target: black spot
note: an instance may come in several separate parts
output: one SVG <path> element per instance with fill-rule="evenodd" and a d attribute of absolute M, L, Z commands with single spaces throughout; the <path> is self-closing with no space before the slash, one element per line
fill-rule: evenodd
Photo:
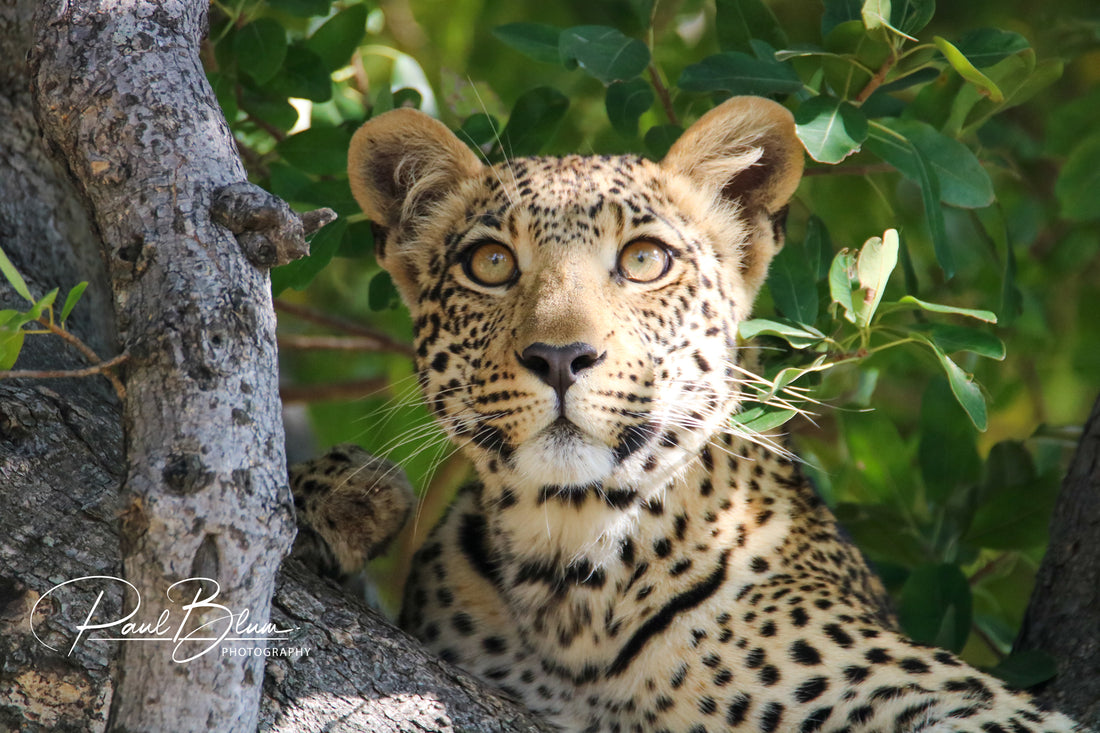
<path fill-rule="evenodd" d="M 764 573 L 769 570 L 770 566 L 767 560 L 760 556 L 756 556 L 751 560 L 750 566 L 753 572 L 758 573 Z"/>
<path fill-rule="evenodd" d="M 667 557 L 671 552 L 671 542 L 666 538 L 661 538 L 654 543 L 653 548 L 658 557 L 663 558 Z"/>
<path fill-rule="evenodd" d="M 434 372 L 443 372 L 447 367 L 449 360 L 449 354 L 445 351 L 441 351 L 436 354 L 431 362 L 430 367 Z"/>
<path fill-rule="evenodd" d="M 910 724 L 920 716 L 924 714 L 932 707 L 937 704 L 930 700 L 910 706 L 897 715 L 895 722 L 895 730 L 905 730 L 910 728 Z M 996 731 L 988 731 L 988 733 L 1008 733 L 998 725 Z"/>
<path fill-rule="evenodd" d="M 804 609 L 800 607 L 795 607 L 790 612 L 790 617 L 792 622 L 795 627 L 800 628 L 804 627 L 808 623 L 809 619 L 808 615 Z"/>
<path fill-rule="evenodd" d="M 501 585 L 498 566 L 495 561 L 491 559 L 489 550 L 486 543 L 489 534 L 486 522 L 482 515 L 468 514 L 463 516 L 459 531 L 459 546 L 471 566 L 484 578 L 497 587 Z"/>
<path fill-rule="evenodd" d="M 714 675 L 713 681 L 716 686 L 722 687 L 729 683 L 732 680 L 733 676 L 732 672 L 728 668 L 723 668 Z"/>
<path fill-rule="evenodd" d="M 614 456 L 617 463 L 621 463 L 647 443 L 653 436 L 655 431 L 652 425 L 648 423 L 628 425 L 619 433 L 614 450 Z"/>
<path fill-rule="evenodd" d="M 827 624 L 823 629 L 827 637 L 842 648 L 849 648 L 854 642 L 853 638 L 838 624 Z"/>
<path fill-rule="evenodd" d="M 924 661 L 915 657 L 908 657 L 900 660 L 899 665 L 907 672 L 913 674 L 921 674 L 928 673 L 930 669 L 929 665 Z"/>
<path fill-rule="evenodd" d="M 483 639 L 482 644 L 483 648 L 490 654 L 501 654 L 507 651 L 507 643 L 503 638 L 496 636 L 491 636 Z"/>
<path fill-rule="evenodd" d="M 869 677 L 870 673 L 870 669 L 866 667 L 856 666 L 848 666 L 843 671 L 846 680 L 852 684 L 857 684 L 861 683 Z"/>
<path fill-rule="evenodd" d="M 744 722 L 748 710 L 751 704 L 751 699 L 746 693 L 741 693 L 731 701 L 729 707 L 727 708 L 726 721 L 729 725 L 735 727 Z"/>
<path fill-rule="evenodd" d="M 765 686 L 770 686 L 778 682 L 781 677 L 779 670 L 773 665 L 767 664 L 760 670 L 759 675 L 760 682 Z"/>
<path fill-rule="evenodd" d="M 866 723 L 874 716 L 874 710 L 872 706 L 868 705 L 863 705 L 852 710 L 848 717 L 848 721 L 856 725 L 861 725 Z"/>
<path fill-rule="evenodd" d="M 777 632 L 776 624 L 772 621 L 768 620 L 761 625 L 760 632 L 761 636 L 769 638 L 775 636 Z"/>
<path fill-rule="evenodd" d="M 676 705 L 674 698 L 662 695 L 656 698 L 655 703 L 655 710 L 662 712 L 669 710 Z"/>
<path fill-rule="evenodd" d="M 773 733 L 779 726 L 781 722 L 784 710 L 784 706 L 780 703 L 776 702 L 771 702 L 765 708 L 760 719 L 760 731 L 763 733 Z"/>
<path fill-rule="evenodd" d="M 607 489 L 602 494 L 604 501 L 610 508 L 623 509 L 630 507 L 637 501 L 638 497 L 637 492 L 632 489 Z"/>
<path fill-rule="evenodd" d="M 821 664 L 821 656 L 817 649 L 804 640 L 799 639 L 791 645 L 790 652 L 791 658 L 796 662 L 803 665 L 810 666 Z"/>
<path fill-rule="evenodd" d="M 699 702 L 699 708 L 700 712 L 706 715 L 714 714 L 717 709 L 717 705 L 714 699 L 709 696 L 704 696 Z"/>
<path fill-rule="evenodd" d="M 799 730 L 800 733 L 814 733 L 820 730 L 832 713 L 832 707 L 824 707 L 814 711 L 808 716 L 804 720 Z"/>
<path fill-rule="evenodd" d="M 886 649 L 877 647 L 868 650 L 864 656 L 867 661 L 873 664 L 882 664 L 887 663 L 893 659 Z"/>
<path fill-rule="evenodd" d="M 756 669 L 763 665 L 766 658 L 766 654 L 762 648 L 757 647 L 750 651 L 746 658 L 745 666 L 750 669 Z"/>
<path fill-rule="evenodd" d="M 513 452 L 512 446 L 507 442 L 507 438 L 503 431 L 490 425 L 480 425 L 471 437 L 472 442 L 480 447 L 497 453 L 506 458 L 510 457 Z"/>
<path fill-rule="evenodd" d="M 678 689 L 683 683 L 687 675 L 688 669 L 688 665 L 682 663 L 673 675 L 670 681 L 671 687 L 674 689 Z"/>
<path fill-rule="evenodd" d="M 468 636 L 474 633 L 474 628 L 473 620 L 469 615 L 464 612 L 458 612 L 452 617 L 451 622 L 454 629 L 464 636 Z"/>
<path fill-rule="evenodd" d="M 704 373 L 708 373 L 712 370 L 709 364 L 699 351 L 695 351 L 692 356 L 699 370 Z"/>
<path fill-rule="evenodd" d="M 513 490 L 509 488 L 504 488 L 501 493 L 497 505 L 501 509 L 506 509 L 518 504 L 518 499 Z"/>
<path fill-rule="evenodd" d="M 819 697 L 829 686 L 827 678 L 823 676 L 818 676 L 806 680 L 795 690 L 795 698 L 797 702 L 802 703 L 809 702 Z"/>
<path fill-rule="evenodd" d="M 682 574 L 691 568 L 692 564 L 692 560 L 689 558 L 685 558 L 676 562 L 670 570 L 669 573 L 671 577 L 676 577 Z"/>
<path fill-rule="evenodd" d="M 950 653 L 942 650 L 938 650 L 933 655 L 935 660 L 942 664 L 955 667 L 960 666 L 959 661 Z"/>

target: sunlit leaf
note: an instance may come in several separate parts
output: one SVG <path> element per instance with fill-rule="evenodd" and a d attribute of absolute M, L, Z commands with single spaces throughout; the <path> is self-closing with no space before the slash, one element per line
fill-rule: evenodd
<path fill-rule="evenodd" d="M 839 99 L 822 95 L 806 101 L 795 111 L 796 132 L 810 156 L 818 162 L 833 164 L 838 163 L 859 150 L 868 133 L 867 121 L 862 112 L 851 105 Z"/>
<path fill-rule="evenodd" d="M 899 238 L 896 230 L 890 229 L 885 232 L 882 238 L 876 237 L 867 240 L 861 249 L 856 263 L 857 273 L 863 295 L 863 301 L 855 306 L 859 316 L 857 325 L 864 327 L 868 326 L 878 308 L 890 276 L 896 266 L 898 260 Z"/>
<path fill-rule="evenodd" d="M 758 318 L 741 322 L 737 328 L 742 338 L 748 340 L 760 335 L 775 336 L 783 339 L 789 343 L 795 348 L 804 348 L 820 343 L 825 335 L 814 329 L 770 319 L 762 319 Z"/>
<path fill-rule="evenodd" d="M 993 312 L 986 310 L 965 308 L 927 302 L 907 295 L 889 304 L 891 309 L 906 308 L 919 308 L 930 312 L 961 315 L 992 323 L 997 323 L 997 317 Z"/>
<path fill-rule="evenodd" d="M 20 326 L 14 329 L 0 328 L 0 370 L 10 370 L 16 362 L 24 342 L 25 332 Z"/>
<path fill-rule="evenodd" d="M 984 396 L 972 376 L 964 371 L 937 346 L 929 341 L 947 376 L 952 393 L 963 408 L 974 425 L 980 431 L 984 431 L 987 426 L 987 409 Z"/>
<path fill-rule="evenodd" d="M 0 248 L 0 271 L 18 294 L 29 302 L 35 303 L 24 280 L 4 251 Z"/>
<path fill-rule="evenodd" d="M 741 411 L 733 416 L 733 421 L 746 430 L 758 433 L 766 432 L 782 425 L 795 416 L 796 412 L 792 410 L 774 409 L 762 406 L 758 406 Z"/>
<path fill-rule="evenodd" d="M 855 270 L 855 257 L 845 249 L 836 254 L 831 264 L 829 272 L 829 283 L 832 302 L 839 304 L 843 311 L 843 316 L 852 323 L 856 323 L 856 312 L 852 297 L 852 280 Z"/>
<path fill-rule="evenodd" d="M 934 39 L 935 44 L 955 70 L 965 79 L 987 95 L 995 104 L 1004 101 L 1004 95 L 998 86 L 990 79 L 973 65 L 956 47 L 944 38 L 937 36 Z"/>

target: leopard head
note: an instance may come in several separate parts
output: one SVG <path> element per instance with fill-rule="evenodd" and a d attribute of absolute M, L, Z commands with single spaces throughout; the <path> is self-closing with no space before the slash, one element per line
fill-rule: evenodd
<path fill-rule="evenodd" d="M 693 124 L 659 163 L 634 156 L 525 158 L 488 166 L 442 124 L 415 110 L 394 110 L 369 121 L 353 136 L 348 171 L 354 196 L 377 227 L 376 252 L 410 310 L 414 322 L 418 373 L 428 405 L 453 440 L 467 451 L 484 475 L 507 467 L 522 486 L 563 488 L 596 487 L 608 492 L 637 489 L 681 469 L 728 420 L 740 398 L 736 328 L 746 318 L 772 258 L 782 243 L 782 219 L 804 165 L 789 111 L 761 97 L 729 99 Z"/>

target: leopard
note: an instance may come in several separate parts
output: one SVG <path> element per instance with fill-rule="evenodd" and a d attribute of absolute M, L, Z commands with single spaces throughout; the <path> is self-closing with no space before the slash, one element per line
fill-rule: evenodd
<path fill-rule="evenodd" d="M 413 109 L 390 110 L 363 123 L 350 142 L 348 170 L 353 196 L 374 227 L 376 260 L 389 274 L 413 320 L 416 376 L 428 410 L 477 471 L 414 556 L 398 623 L 440 657 L 469 671 L 561 730 L 611 733 L 741 731 L 809 733 L 1084 732 L 1084 727 L 946 652 L 902 635 L 886 591 L 780 437 L 751 432 L 732 419 L 744 405 L 752 370 L 750 349 L 737 335 L 784 240 L 786 211 L 803 175 L 803 153 L 791 112 L 776 101 L 748 96 L 729 98 L 698 118 L 658 161 L 635 155 L 522 157 L 489 164 L 438 120 Z M 325 493 L 323 458 L 297 486 Z M 345 489 L 355 475 L 342 448 L 334 474 Z M 342 532 L 302 503 L 304 521 Z M 362 529 L 346 545 L 376 545 Z"/>

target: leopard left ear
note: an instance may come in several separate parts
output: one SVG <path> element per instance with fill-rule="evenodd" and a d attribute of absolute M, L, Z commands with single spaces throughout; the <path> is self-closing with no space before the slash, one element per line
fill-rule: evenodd
<path fill-rule="evenodd" d="M 797 187 L 803 171 L 803 148 L 796 134 L 793 116 L 785 107 L 768 99 L 747 96 L 732 98 L 707 113 L 691 126 L 672 147 L 660 165 L 666 169 L 685 176 L 699 188 L 719 202 L 738 205 L 740 216 L 750 227 L 748 244 L 741 254 L 741 272 L 753 296 L 763 282 L 769 262 L 782 245 L 782 228 L 787 203 Z"/>

